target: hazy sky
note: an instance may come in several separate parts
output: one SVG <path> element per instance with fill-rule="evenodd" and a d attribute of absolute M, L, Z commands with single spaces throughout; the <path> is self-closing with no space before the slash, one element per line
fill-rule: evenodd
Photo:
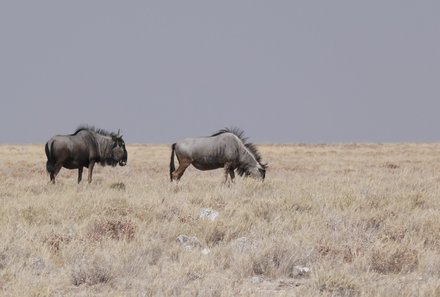
<path fill-rule="evenodd" d="M 440 1 L 371 0 L 367 1 L 127 1 L 11 1 L 0 1 L 0 143 L 45 143 L 53 134 L 71 134 L 79 124 L 88 124 L 114 131 L 121 127 L 127 143 L 169 143 L 188 136 L 208 135 L 225 126 L 241 126 L 253 142 L 295 143 L 358 142 L 440 142 Z"/>

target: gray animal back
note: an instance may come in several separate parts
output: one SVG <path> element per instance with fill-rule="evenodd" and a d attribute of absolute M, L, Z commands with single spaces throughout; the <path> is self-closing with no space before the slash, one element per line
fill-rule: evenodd
<path fill-rule="evenodd" d="M 72 153 L 79 153 L 83 152 L 92 153 L 97 153 L 97 147 L 96 142 L 92 133 L 84 130 L 85 131 L 79 131 L 78 133 L 70 135 L 58 135 L 53 137 L 49 142 L 49 147 L 53 141 L 54 143 L 54 150 L 64 147 L 65 148 Z"/>
<path fill-rule="evenodd" d="M 216 136 L 195 138 L 187 138 L 183 140 L 176 143 L 176 153 L 181 156 L 190 158 L 194 160 L 198 160 L 205 157 L 209 156 L 210 158 L 214 157 L 218 159 L 217 161 L 230 161 L 234 160 L 238 158 L 238 148 L 239 144 L 237 140 L 236 136 L 230 133 L 227 133 Z"/>

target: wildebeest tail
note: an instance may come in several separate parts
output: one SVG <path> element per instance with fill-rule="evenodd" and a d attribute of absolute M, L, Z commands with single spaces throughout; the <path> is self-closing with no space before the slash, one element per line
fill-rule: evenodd
<path fill-rule="evenodd" d="M 47 172 L 51 173 L 54 172 L 55 166 L 55 160 L 52 153 L 53 151 L 53 143 L 52 141 L 50 149 L 49 147 L 49 142 L 47 142 L 45 146 L 45 152 L 47 157 L 46 168 Z"/>
<path fill-rule="evenodd" d="M 169 165 L 170 169 L 170 180 L 173 181 L 173 177 L 172 174 L 175 170 L 174 158 L 175 152 L 175 147 L 176 143 L 173 143 L 171 147 L 172 151 L 171 154 L 170 167 Z"/>

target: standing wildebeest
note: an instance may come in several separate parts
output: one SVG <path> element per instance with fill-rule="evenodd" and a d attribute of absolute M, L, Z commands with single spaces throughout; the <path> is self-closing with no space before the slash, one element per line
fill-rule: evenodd
<path fill-rule="evenodd" d="M 96 129 L 92 127 L 80 127 L 72 135 L 59 135 L 55 136 L 48 141 L 45 146 L 45 150 L 47 158 L 46 168 L 50 175 L 50 181 L 55 184 L 55 178 L 62 167 L 70 169 L 78 169 L 78 184 L 82 178 L 83 167 L 88 167 L 88 182 L 91 183 L 92 179 L 92 174 L 95 163 L 98 163 L 104 166 L 106 165 L 117 166 L 115 165 L 125 166 L 127 162 L 127 153 L 124 142 L 121 135 L 115 133 L 111 133 L 101 129 Z"/>
<path fill-rule="evenodd" d="M 227 182 L 229 173 L 232 183 L 235 177 L 234 170 L 237 169 L 237 173 L 241 176 L 250 176 L 264 179 L 267 165 L 261 163 L 261 158 L 255 146 L 251 143 L 247 143 L 243 131 L 236 129 L 223 129 L 208 137 L 192 138 L 188 138 L 173 144 L 172 147 L 170 166 L 170 177 L 171 181 L 180 179 L 188 166 L 192 164 L 196 168 L 200 170 L 210 170 L 220 168 L 225 168 L 225 182 Z M 174 158 L 175 153 L 179 162 L 179 167 L 175 171 Z"/>

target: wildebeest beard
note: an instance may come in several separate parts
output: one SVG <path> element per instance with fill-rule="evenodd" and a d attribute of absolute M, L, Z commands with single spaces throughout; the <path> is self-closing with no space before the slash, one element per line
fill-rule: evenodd
<path fill-rule="evenodd" d="M 237 171 L 238 175 L 243 176 L 248 176 L 250 173 L 250 166 L 247 164 L 239 164 L 238 168 L 237 166 Z"/>
<path fill-rule="evenodd" d="M 113 158 L 107 158 L 103 160 L 99 163 L 103 166 L 109 165 L 110 166 L 114 167 L 118 165 L 121 161 L 116 160 Z"/>

